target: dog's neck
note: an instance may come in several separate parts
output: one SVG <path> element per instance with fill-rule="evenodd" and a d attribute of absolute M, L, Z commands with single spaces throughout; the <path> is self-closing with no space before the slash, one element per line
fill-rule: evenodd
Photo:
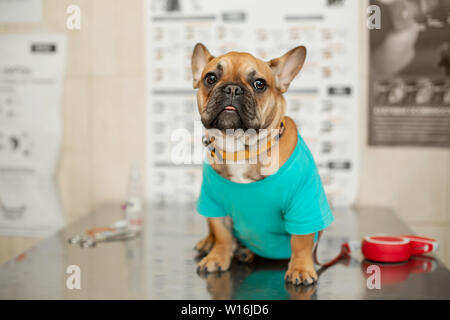
<path fill-rule="evenodd" d="M 250 131 L 237 130 L 234 132 L 224 132 L 217 130 L 208 130 L 204 142 L 207 146 L 209 151 L 208 156 L 210 162 L 215 171 L 224 177 L 234 182 L 243 183 L 250 183 L 260 180 L 276 171 L 279 166 L 279 141 L 286 130 L 286 123 L 283 118 L 277 126 L 273 129 L 268 130 Z"/>

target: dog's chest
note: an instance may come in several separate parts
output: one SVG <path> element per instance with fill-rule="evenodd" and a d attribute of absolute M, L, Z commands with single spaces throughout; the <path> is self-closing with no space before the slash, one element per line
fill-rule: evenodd
<path fill-rule="evenodd" d="M 233 164 L 227 166 L 228 179 L 234 182 L 239 183 L 250 183 L 255 181 L 249 177 L 249 171 L 251 170 L 247 164 Z"/>

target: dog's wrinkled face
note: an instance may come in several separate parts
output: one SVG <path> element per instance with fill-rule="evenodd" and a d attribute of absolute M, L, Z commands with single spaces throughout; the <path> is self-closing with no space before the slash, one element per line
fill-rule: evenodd
<path fill-rule="evenodd" d="M 198 107 L 203 125 L 208 129 L 214 128 L 224 131 L 228 129 L 271 129 L 278 125 L 285 112 L 285 102 L 282 95 L 287 89 L 290 83 L 300 70 L 303 65 L 306 55 L 306 49 L 302 47 L 294 48 L 281 57 L 267 62 L 258 59 L 247 53 L 233 52 L 217 57 L 211 55 L 204 45 L 198 43 L 194 49 L 192 60 L 193 86 L 198 89 L 197 97 Z"/>

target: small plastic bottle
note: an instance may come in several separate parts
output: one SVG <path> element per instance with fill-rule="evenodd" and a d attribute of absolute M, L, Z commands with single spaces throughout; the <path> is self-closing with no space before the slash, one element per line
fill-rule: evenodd
<path fill-rule="evenodd" d="M 128 188 L 127 202 L 125 208 L 125 216 L 130 230 L 139 231 L 141 230 L 143 223 L 143 213 L 142 194 L 142 190 L 141 177 L 140 172 L 137 166 L 133 166 L 130 172 Z"/>

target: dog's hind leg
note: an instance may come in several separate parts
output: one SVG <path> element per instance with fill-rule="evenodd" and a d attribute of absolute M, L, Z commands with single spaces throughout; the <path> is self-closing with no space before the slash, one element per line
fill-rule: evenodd
<path fill-rule="evenodd" d="M 207 255 L 211 250 L 214 245 L 215 239 L 215 237 L 212 231 L 211 224 L 210 220 L 208 218 L 208 235 L 204 238 L 198 241 L 194 249 L 198 251 L 200 255 Z"/>
<path fill-rule="evenodd" d="M 215 241 L 215 237 L 211 227 L 211 220 L 207 219 L 208 225 L 208 235 L 202 239 L 198 241 L 194 248 L 196 250 L 197 250 L 200 255 L 205 255 L 209 253 L 214 245 Z M 224 218 L 220 218 L 223 224 L 229 232 L 233 235 L 232 228 L 233 230 L 233 226 L 232 219 L 229 217 L 222 217 Z M 237 239 L 233 236 L 233 237 L 232 249 L 234 253 L 240 246 L 238 243 Z"/>
<path fill-rule="evenodd" d="M 208 254 L 198 263 L 197 268 L 198 272 L 205 272 L 224 271 L 229 269 L 233 255 L 234 249 L 233 243 L 235 242 L 232 232 L 232 227 L 231 218 L 227 217 L 221 218 L 208 218 L 208 222 L 210 233 L 214 238 L 213 245 Z"/>

